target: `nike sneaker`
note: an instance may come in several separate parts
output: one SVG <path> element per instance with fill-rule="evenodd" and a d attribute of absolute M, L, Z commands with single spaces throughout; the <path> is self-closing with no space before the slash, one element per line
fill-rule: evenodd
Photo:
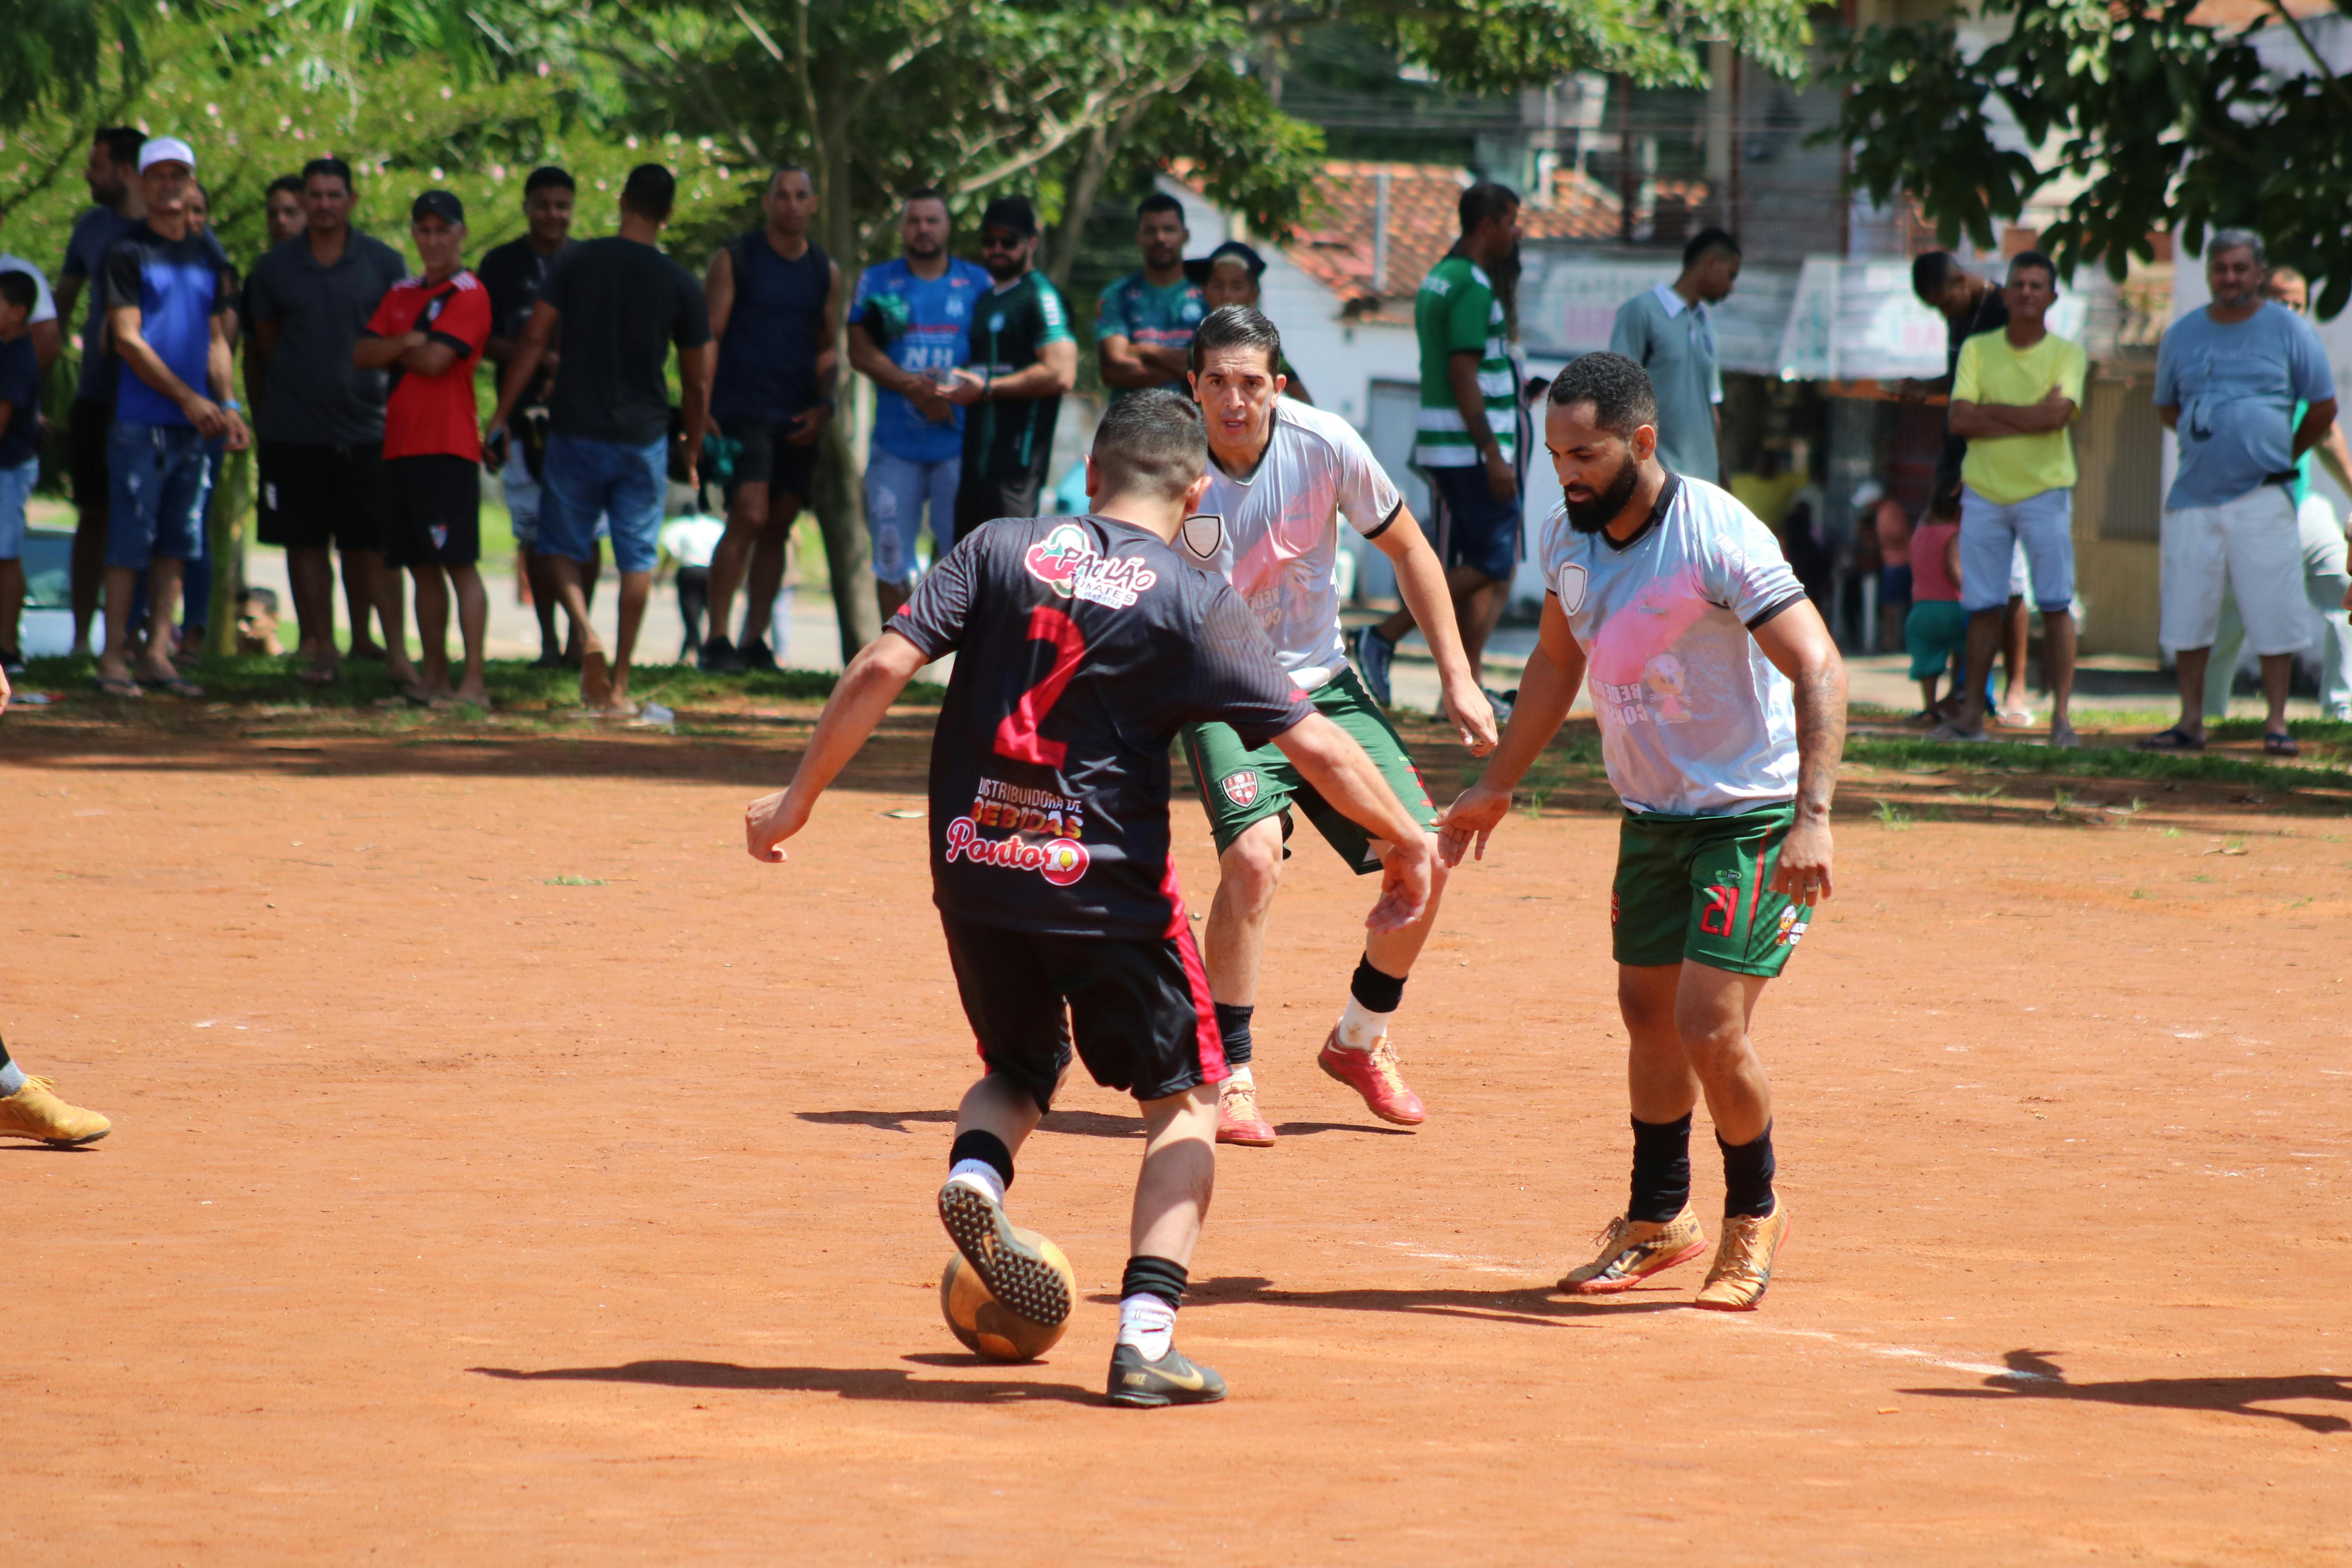
<path fill-rule="evenodd" d="M 1217 1142 L 1255 1147 L 1271 1146 L 1276 1140 L 1276 1131 L 1261 1116 L 1255 1096 L 1254 1086 L 1229 1079 L 1221 1087 Z"/>
<path fill-rule="evenodd" d="M 1112 1405 L 1147 1409 L 1185 1404 L 1212 1403 L 1225 1399 L 1228 1390 L 1223 1379 L 1213 1369 L 1193 1363 L 1171 1346 L 1158 1361 L 1147 1361 L 1139 1348 L 1124 1342 L 1116 1344 L 1109 1370 L 1108 1397 Z"/>
<path fill-rule="evenodd" d="M 1714 1264 L 1694 1304 L 1701 1308 L 1720 1310 L 1753 1310 L 1759 1304 L 1769 1285 L 1772 1270 L 1788 1226 L 1787 1205 L 1777 1198 L 1775 1208 L 1769 1216 L 1727 1216 Z"/>
<path fill-rule="evenodd" d="M 952 1177 L 940 1190 L 938 1201 L 942 1224 L 999 1305 L 1030 1321 L 1049 1327 L 1065 1321 L 1072 1307 L 1068 1280 L 1038 1249 L 1020 1239 L 1005 1218 L 1001 1205 L 976 1182 Z"/>
<path fill-rule="evenodd" d="M 1601 1250 L 1592 1261 L 1570 1272 L 1559 1281 L 1558 1288 L 1571 1294 L 1606 1294 L 1627 1290 L 1643 1279 L 1696 1258 L 1707 1245 L 1703 1226 L 1686 1204 L 1679 1214 L 1667 1222 L 1635 1222 L 1620 1215 L 1596 1237 Z"/>
<path fill-rule="evenodd" d="M 61 1146 L 85 1144 L 105 1137 L 110 1130 L 110 1121 L 103 1115 L 68 1104 L 53 1093 L 51 1080 L 28 1076 L 22 1089 L 0 1100 L 0 1134 L 26 1137 Z"/>
<path fill-rule="evenodd" d="M 1397 1054 L 1388 1037 L 1383 1035 L 1370 1050 L 1356 1050 L 1341 1047 L 1335 1026 L 1318 1055 L 1318 1064 L 1328 1075 L 1360 1093 L 1369 1110 L 1378 1118 L 1397 1125 L 1416 1126 L 1425 1120 L 1424 1105 L 1402 1077 Z"/>

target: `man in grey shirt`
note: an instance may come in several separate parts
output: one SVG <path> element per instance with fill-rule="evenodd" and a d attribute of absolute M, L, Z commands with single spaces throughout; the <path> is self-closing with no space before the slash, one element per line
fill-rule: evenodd
<path fill-rule="evenodd" d="M 360 370 L 352 362 L 352 347 L 387 290 L 408 274 L 400 252 L 350 226 L 356 201 L 348 164 L 323 157 L 307 164 L 302 174 L 306 230 L 266 253 L 253 270 L 247 294 L 264 388 L 259 454 L 268 505 L 262 510 L 261 542 L 286 547 L 308 682 L 325 685 L 338 678 L 330 542 L 341 549 L 354 658 L 384 658 L 394 689 L 421 702 L 425 693 L 404 646 L 401 579 L 384 569 L 387 494 L 382 455 L 387 377 L 383 370 Z M 385 641 L 380 649 L 368 640 L 370 608 L 381 619 Z"/>
<path fill-rule="evenodd" d="M 1708 308 L 1730 296 L 1742 264 L 1738 243 L 1724 229 L 1709 227 L 1694 236 L 1684 247 L 1682 271 L 1671 285 L 1663 283 L 1622 304 L 1616 316 L 1609 348 L 1641 363 L 1650 376 L 1659 407 L 1658 458 L 1669 471 L 1720 485 L 1725 482 L 1717 445 L 1722 392 L 1716 334 Z"/>

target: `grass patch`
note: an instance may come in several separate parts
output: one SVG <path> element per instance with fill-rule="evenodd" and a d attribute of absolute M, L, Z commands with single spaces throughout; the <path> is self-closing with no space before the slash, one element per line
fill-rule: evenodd
<path fill-rule="evenodd" d="M 1891 800 L 1882 799 L 1877 803 L 1874 812 L 1875 818 L 1882 826 L 1892 831 L 1907 830 L 1912 825 L 1912 818 L 1909 813 Z"/>
<path fill-rule="evenodd" d="M 1874 767 L 1906 771 L 1923 764 L 1938 764 L 1977 772 L 2013 772 L 2088 778 L 2112 778 L 2235 784 L 2286 790 L 2299 784 L 2342 785 L 2347 778 L 2341 768 L 2263 763 L 2209 753 L 2144 752 L 2129 747 L 2089 747 L 2074 751 L 2054 751 L 2044 746 L 1997 742 L 1961 747 L 1925 740 L 1856 736 L 1848 738 L 1845 759 Z"/>
<path fill-rule="evenodd" d="M 608 879 L 586 878 L 566 875 L 544 879 L 544 885 L 572 887 L 594 887 L 609 885 Z"/>

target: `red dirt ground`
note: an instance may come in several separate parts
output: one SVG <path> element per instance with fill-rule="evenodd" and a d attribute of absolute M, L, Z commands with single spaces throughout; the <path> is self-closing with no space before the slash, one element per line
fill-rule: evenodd
<path fill-rule="evenodd" d="M 9 1233 L 0 1449 L 9 1563 L 1250 1562 L 2352 1562 L 2352 1243 L 2343 807 L 2250 810 L 2214 792 L 2109 784 L 2062 822 L 2032 810 L 1890 830 L 1848 789 L 1836 899 L 1760 1013 L 1793 1236 L 1764 1311 L 1734 1319 L 1686 1310 L 1697 1265 L 1628 1299 L 1574 1304 L 1544 1289 L 1621 1204 L 1628 1141 L 1604 920 L 1612 826 L 1583 806 L 1508 823 L 1489 862 L 1461 876 L 1402 1018 L 1406 1064 L 1433 1118 L 1412 1135 L 1377 1125 L 1309 1060 L 1339 1001 L 1369 890 L 1309 844 L 1281 903 L 1258 1035 L 1274 1151 L 1228 1151 L 1181 1333 L 1234 1385 L 1224 1406 L 1140 1415 L 1099 1406 L 1138 1137 L 1121 1100 L 1080 1081 L 1024 1155 L 1013 1211 L 1069 1250 L 1089 1299 L 1047 1363 L 1006 1369 L 967 1358 L 937 1319 L 944 1238 L 929 1208 L 971 1057 L 928 899 L 916 805 L 923 716 L 911 714 L 777 869 L 742 855 L 740 807 L 786 766 L 782 752 L 678 740 L 317 744 L 17 732 L 4 757 L 0 1024 L 21 1060 L 118 1124 L 90 1151 L 0 1150 Z M 1198 908 L 1213 886 L 1204 827 L 1182 804 L 1183 870 Z M 2166 803 L 2104 827 L 2083 820 L 2137 790 Z M 1698 1199 L 1711 1212 L 1720 1172 L 1701 1154 Z"/>

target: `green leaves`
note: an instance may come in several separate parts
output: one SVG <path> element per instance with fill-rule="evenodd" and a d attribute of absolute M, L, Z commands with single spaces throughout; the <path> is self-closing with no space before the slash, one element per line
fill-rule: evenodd
<path fill-rule="evenodd" d="M 135 20 L 142 10 L 129 0 L 0 0 L 0 127 L 20 125 L 43 108 L 75 112 L 100 88 L 109 55 L 115 56 L 119 74 L 134 79 L 145 67 Z"/>
<path fill-rule="evenodd" d="M 2193 252 L 2211 227 L 2243 225 L 2265 234 L 2273 258 L 2309 275 L 2318 313 L 2333 316 L 2352 298 L 2352 236 L 2342 218 L 2352 204 L 2352 84 L 2323 68 L 2291 19 L 2273 10 L 2243 33 L 2229 33 L 2193 19 L 2200 0 L 1986 0 L 1985 15 L 2011 20 L 2008 35 L 1968 58 L 1950 27 L 1935 24 L 1832 35 L 1829 77 L 1849 89 L 1834 135 L 1852 148 L 1855 180 L 1882 202 L 1898 189 L 1911 192 L 1948 244 L 1962 235 L 1990 248 L 1993 219 L 2015 219 L 2038 193 L 2064 191 L 2062 216 L 2041 238 L 2063 268 L 2098 263 L 2120 279 L 2132 258 L 2152 258 L 2151 235 L 2181 227 Z M 2001 144 L 1995 110 L 2006 110 L 2034 155 Z"/>

